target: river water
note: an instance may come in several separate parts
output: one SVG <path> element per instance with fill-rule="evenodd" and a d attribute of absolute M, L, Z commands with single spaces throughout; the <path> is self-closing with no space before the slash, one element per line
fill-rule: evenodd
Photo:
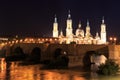
<path fill-rule="evenodd" d="M 120 75 L 118 74 L 119 75 L 109 76 L 102 76 L 98 75 L 94 72 L 86 72 L 78 68 L 76 70 L 75 68 L 71 69 L 64 69 L 56 70 L 58 69 L 49 70 L 45 70 L 41 69 L 42 65 L 39 64 L 35 65 L 21 65 L 17 62 L 6 63 L 4 58 L 1 58 L 0 61 L 0 80 L 120 80 Z"/>

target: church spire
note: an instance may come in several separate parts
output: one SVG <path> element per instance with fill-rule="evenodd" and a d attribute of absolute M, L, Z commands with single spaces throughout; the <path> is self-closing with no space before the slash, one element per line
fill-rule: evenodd
<path fill-rule="evenodd" d="M 68 19 L 71 19 L 70 9 L 68 12 Z"/>
<path fill-rule="evenodd" d="M 87 18 L 87 26 L 89 26 L 89 20 Z"/>
<path fill-rule="evenodd" d="M 61 29 L 60 34 L 60 36 L 64 37 L 63 36 L 63 31 Z"/>
<path fill-rule="evenodd" d="M 55 14 L 54 22 L 57 23 L 57 18 Z"/>
<path fill-rule="evenodd" d="M 96 33 L 96 37 L 99 37 L 99 33 L 97 31 Z"/>
<path fill-rule="evenodd" d="M 104 15 L 102 19 L 102 24 L 104 24 Z"/>
<path fill-rule="evenodd" d="M 81 28 L 81 21 L 79 21 L 78 28 Z"/>
<path fill-rule="evenodd" d="M 56 15 L 55 16 L 53 26 L 53 37 L 58 37 L 58 25 Z"/>
<path fill-rule="evenodd" d="M 101 38 L 102 44 L 105 44 L 106 42 L 106 26 L 104 22 L 104 17 L 102 18 L 101 31 Z"/>

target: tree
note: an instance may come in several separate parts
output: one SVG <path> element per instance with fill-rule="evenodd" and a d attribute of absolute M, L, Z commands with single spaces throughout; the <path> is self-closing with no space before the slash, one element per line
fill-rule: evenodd
<path fill-rule="evenodd" d="M 119 65 L 115 63 L 115 61 L 108 59 L 110 60 L 107 60 L 105 64 L 101 64 L 98 68 L 100 69 L 97 71 L 99 74 L 108 75 L 113 75 L 117 73 L 119 69 Z"/>

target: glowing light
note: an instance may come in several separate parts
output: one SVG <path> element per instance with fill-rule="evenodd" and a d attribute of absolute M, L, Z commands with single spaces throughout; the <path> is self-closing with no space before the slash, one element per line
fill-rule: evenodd
<path fill-rule="evenodd" d="M 22 38 L 20 41 L 21 42 L 23 42 Z"/>
<path fill-rule="evenodd" d="M 110 37 L 110 41 L 111 40 L 114 38 Z"/>
<path fill-rule="evenodd" d="M 56 38 L 55 41 L 57 40 Z"/>
<path fill-rule="evenodd" d="M 16 43 L 14 42 L 16 41 L 12 41 L 12 44 Z"/>
<path fill-rule="evenodd" d="M 16 43 L 18 43 L 18 40 L 16 40 Z"/>
<path fill-rule="evenodd" d="M 114 41 L 118 40 L 116 39 L 118 38 L 114 37 Z"/>
<path fill-rule="evenodd" d="M 41 40 L 44 41 L 44 39 Z"/>
<path fill-rule="evenodd" d="M 29 40 L 27 38 L 23 41 L 27 42 Z"/>
<path fill-rule="evenodd" d="M 115 37 L 110 37 L 109 40 L 110 38 L 110 43 L 115 44 L 116 44 L 117 38 Z"/>
<path fill-rule="evenodd" d="M 47 41 L 48 41 L 48 39 L 44 39 Z"/>
<path fill-rule="evenodd" d="M 51 37 L 50 40 L 51 41 L 52 41 Z"/>

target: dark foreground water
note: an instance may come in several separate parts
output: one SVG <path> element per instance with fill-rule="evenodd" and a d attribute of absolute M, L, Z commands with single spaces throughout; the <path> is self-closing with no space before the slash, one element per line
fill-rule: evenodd
<path fill-rule="evenodd" d="M 64 69 L 58 70 L 57 69 L 51 70 L 45 70 L 41 69 L 42 65 L 19 65 L 19 63 L 17 62 L 6 63 L 3 57 L 1 60 L 0 58 L 0 80 L 120 80 L 120 75 L 110 76 L 102 76 L 95 74 L 97 73 L 89 72 L 85 72 L 79 69 L 80 68 L 74 69 L 76 68 L 70 69 L 62 70 Z"/>

